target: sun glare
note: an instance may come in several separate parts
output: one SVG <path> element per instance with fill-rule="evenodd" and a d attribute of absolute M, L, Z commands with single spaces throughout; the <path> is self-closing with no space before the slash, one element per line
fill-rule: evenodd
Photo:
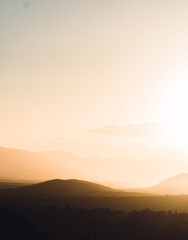
<path fill-rule="evenodd" d="M 187 147 L 188 131 L 188 110 L 187 106 L 188 98 L 187 90 L 188 86 L 187 76 L 181 77 L 181 79 L 182 80 L 176 81 L 176 82 L 167 92 L 165 96 L 165 99 L 163 109 L 163 116 L 164 120 L 168 123 L 168 129 L 165 134 L 172 144 L 178 147 L 184 148 L 186 151 L 185 147 Z"/>

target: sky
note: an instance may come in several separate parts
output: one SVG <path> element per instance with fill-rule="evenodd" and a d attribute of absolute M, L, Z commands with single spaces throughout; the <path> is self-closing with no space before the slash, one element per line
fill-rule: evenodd
<path fill-rule="evenodd" d="M 188 13 L 188 2 L 184 0 L 89 0 L 32 0 L 28 1 L 20 0 L 0 0 L 0 109 L 1 113 L 0 122 L 0 146 L 25 149 L 33 151 L 50 150 L 60 150 L 70 152 L 78 156 L 116 157 L 137 159 L 152 158 L 166 158 L 187 161 L 188 133 L 187 83 L 188 77 Z"/>

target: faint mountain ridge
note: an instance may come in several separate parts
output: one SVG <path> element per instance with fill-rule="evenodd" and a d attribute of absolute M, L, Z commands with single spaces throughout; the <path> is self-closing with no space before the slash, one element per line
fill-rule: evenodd
<path fill-rule="evenodd" d="M 150 192 L 154 192 L 157 194 L 167 194 L 171 195 L 188 194 L 188 173 L 182 173 L 172 177 L 171 177 L 149 188 L 148 188 Z"/>
<path fill-rule="evenodd" d="M 135 191 L 148 193 L 152 194 L 165 195 L 188 195 L 188 173 L 182 173 L 175 176 L 168 178 L 164 180 L 159 183 L 147 188 L 142 188 L 130 189 L 127 191 Z"/>
<path fill-rule="evenodd" d="M 82 172 L 81 170 L 77 172 L 75 168 L 75 164 L 80 159 L 70 153 L 65 152 L 61 151 L 62 152 L 56 151 L 49 151 L 33 152 L 24 150 L 1 147 L 0 145 L 0 159 L 1 163 L 0 174 L 1 179 L 11 179 L 17 181 L 22 179 L 27 180 L 31 180 L 31 179 L 44 181 L 50 178 L 52 179 L 56 177 L 63 177 L 64 179 L 74 176 L 78 179 Z"/>

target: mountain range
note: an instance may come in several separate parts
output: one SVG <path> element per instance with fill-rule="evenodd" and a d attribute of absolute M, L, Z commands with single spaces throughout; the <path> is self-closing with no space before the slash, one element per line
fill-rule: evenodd
<path fill-rule="evenodd" d="M 76 157 L 68 153 L 62 152 L 31 152 L 20 150 L 4 148 L 0 147 L 0 161 L 1 165 L 0 170 L 0 179 L 0 188 L 16 188 L 23 192 L 43 193 L 53 195 L 53 194 L 60 195 L 70 195 L 74 196 L 79 195 L 127 195 L 131 195 L 148 194 L 171 195 L 188 194 L 188 173 L 180 174 L 165 180 L 157 184 L 147 188 L 139 188 L 119 190 L 98 184 L 86 181 L 76 180 L 77 179 L 83 179 L 83 175 L 87 179 L 91 179 L 84 174 L 90 172 L 92 168 L 93 172 L 98 170 L 96 162 L 89 162 L 88 164 L 89 159 L 84 159 Z M 70 176 L 74 176 L 75 179 L 69 180 L 60 180 L 63 179 L 70 179 Z M 6 181 L 8 175 L 11 181 Z M 26 179 L 26 181 L 17 181 L 22 179 Z M 89 170 L 88 165 L 92 165 Z M 126 180 L 126 170 L 124 175 Z M 49 181 L 44 180 L 54 179 Z M 36 180 L 36 179 L 38 179 L 38 184 Z"/>
<path fill-rule="evenodd" d="M 22 180 L 27 181 L 29 180 L 41 182 L 51 179 L 81 179 L 99 183 L 110 187 L 123 189 L 128 188 L 150 186 L 150 184 L 157 183 L 163 179 L 167 178 L 169 176 L 174 176 L 179 173 L 188 171 L 188 162 L 184 162 L 172 160 L 158 159 L 138 159 L 118 158 L 105 158 L 97 157 L 89 158 L 75 156 L 69 153 L 60 151 L 54 151 L 32 152 L 23 150 L 0 147 L 0 179 L 8 179 L 15 182 Z"/>
<path fill-rule="evenodd" d="M 147 188 L 142 188 L 122 190 L 115 189 L 99 184 L 91 182 L 81 180 L 73 179 L 68 180 L 56 179 L 51 180 L 39 183 L 28 185 L 28 183 L 25 183 L 25 186 L 21 186 L 13 185 L 10 190 L 8 186 L 6 192 L 12 194 L 20 195 L 53 196 L 80 196 L 84 197 L 93 196 L 148 196 L 152 194 L 159 195 L 188 195 L 188 174 L 179 174 L 179 175 L 167 179 L 151 187 Z M 6 189 L 6 186 L 3 188 Z"/>

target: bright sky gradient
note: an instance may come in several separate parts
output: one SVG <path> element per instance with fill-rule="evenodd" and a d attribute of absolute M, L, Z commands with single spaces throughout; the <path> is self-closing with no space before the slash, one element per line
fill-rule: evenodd
<path fill-rule="evenodd" d="M 79 156 L 110 156 L 140 158 L 151 158 L 155 156 L 174 158 L 181 152 L 181 159 L 186 160 L 188 137 L 188 92 L 188 1 L 184 0 L 59 0 L 31 0 L 27 2 L 20 0 L 0 0 L 0 113 L 0 145 L 32 150 L 59 150 L 71 152 Z M 174 156 L 174 149 L 178 150 Z"/>

